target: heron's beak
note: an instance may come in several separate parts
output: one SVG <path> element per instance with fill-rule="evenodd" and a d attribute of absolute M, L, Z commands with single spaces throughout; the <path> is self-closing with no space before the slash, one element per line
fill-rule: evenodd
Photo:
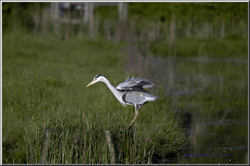
<path fill-rule="evenodd" d="M 91 85 L 95 83 L 95 80 L 91 81 L 86 87 L 86 88 Z"/>

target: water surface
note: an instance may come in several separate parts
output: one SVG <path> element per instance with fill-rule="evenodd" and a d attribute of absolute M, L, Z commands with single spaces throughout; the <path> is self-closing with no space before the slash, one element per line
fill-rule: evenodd
<path fill-rule="evenodd" d="M 173 69 L 171 79 L 171 84 L 172 92 L 178 99 L 178 109 L 183 115 L 183 126 L 188 135 L 189 144 L 189 148 L 185 151 L 176 159 L 176 163 L 187 163 L 204 164 L 208 163 L 219 164 L 223 164 L 248 163 L 248 71 L 248 60 L 239 59 L 201 58 L 176 58 Z M 156 57 L 153 62 L 157 80 L 165 83 L 167 88 L 173 58 L 168 58 Z"/>

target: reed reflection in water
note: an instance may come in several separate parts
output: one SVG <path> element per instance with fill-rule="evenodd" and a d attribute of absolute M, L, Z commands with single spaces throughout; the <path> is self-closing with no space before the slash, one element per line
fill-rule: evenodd
<path fill-rule="evenodd" d="M 243 59 L 195 58 L 176 58 L 171 79 L 171 84 L 172 92 L 178 99 L 178 104 L 179 110 L 186 116 L 183 116 L 185 122 L 183 126 L 188 134 L 190 146 L 178 159 L 178 163 L 189 163 L 202 164 L 211 163 L 215 164 L 236 163 L 248 163 L 248 95 L 248 72 L 248 61 Z M 165 82 L 168 86 L 169 75 L 173 58 L 166 58 L 156 57 L 152 64 L 154 66 L 156 79 L 161 82 Z"/>

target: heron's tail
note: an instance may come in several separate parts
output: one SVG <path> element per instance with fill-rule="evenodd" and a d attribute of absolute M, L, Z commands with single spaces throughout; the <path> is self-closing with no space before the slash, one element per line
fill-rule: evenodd
<path fill-rule="evenodd" d="M 149 95 L 145 98 L 149 101 L 153 101 L 157 99 L 159 99 L 159 97 L 152 94 L 147 94 Z"/>

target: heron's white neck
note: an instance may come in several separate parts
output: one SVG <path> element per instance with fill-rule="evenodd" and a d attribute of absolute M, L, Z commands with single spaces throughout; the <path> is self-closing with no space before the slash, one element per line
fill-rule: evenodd
<path fill-rule="evenodd" d="M 109 81 L 104 77 L 103 78 L 101 81 L 105 83 L 114 95 L 119 101 L 120 103 L 124 105 L 125 104 L 122 98 L 122 97 L 124 93 L 125 92 L 122 92 L 118 91 L 115 87 L 111 85 Z"/>

